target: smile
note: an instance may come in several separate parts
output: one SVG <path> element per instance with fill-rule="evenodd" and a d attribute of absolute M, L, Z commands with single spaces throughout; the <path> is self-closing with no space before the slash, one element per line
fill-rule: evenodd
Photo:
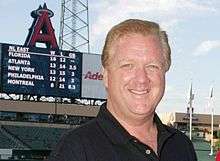
<path fill-rule="evenodd" d="M 134 90 L 130 90 L 131 93 L 139 95 L 143 95 L 149 93 L 149 90 L 140 90 L 142 91 Z"/>

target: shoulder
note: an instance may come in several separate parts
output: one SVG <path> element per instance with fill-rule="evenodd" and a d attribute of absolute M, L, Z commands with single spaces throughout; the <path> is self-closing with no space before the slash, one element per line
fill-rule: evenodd
<path fill-rule="evenodd" d="M 188 136 L 187 136 L 179 130 L 172 127 L 166 126 L 168 125 L 164 125 L 167 130 L 172 133 L 171 138 L 174 139 L 175 139 L 175 141 L 183 143 L 184 142 L 187 144 L 192 144 L 192 143 Z"/>
<path fill-rule="evenodd" d="M 167 158 L 177 158 L 173 160 L 176 160 L 182 159 L 185 161 L 197 161 L 197 158 L 193 144 L 189 138 L 185 134 L 178 130 L 174 128 L 164 125 L 165 129 L 170 133 L 169 137 L 167 138 L 162 147 L 162 157 Z"/>
<path fill-rule="evenodd" d="M 67 140 L 68 142 L 72 140 L 74 140 L 74 142 L 80 141 L 81 143 L 83 138 L 84 139 L 91 137 L 89 136 L 93 136 L 97 134 L 99 130 L 100 130 L 98 125 L 96 119 L 94 119 L 85 124 L 75 128 L 73 128 L 69 130 L 65 133 L 64 134 L 61 138 L 61 142 Z"/>
<path fill-rule="evenodd" d="M 64 133 L 56 146 L 51 153 L 49 161 L 65 161 L 70 160 L 74 161 L 79 160 L 86 160 L 86 156 L 85 152 L 86 146 L 87 145 L 86 142 L 96 135 L 97 134 L 95 134 L 98 128 L 98 126 L 95 119 L 90 121 L 86 124 L 76 128 L 73 128 Z"/>
<path fill-rule="evenodd" d="M 189 157 L 194 158 L 191 160 L 197 160 L 196 157 L 197 159 L 193 143 L 192 142 L 187 135 L 186 135 L 177 129 L 170 127 L 169 127 L 165 125 L 167 129 L 173 132 L 171 136 L 168 140 L 169 147 L 175 148 L 175 151 L 180 153 L 185 154 Z"/>

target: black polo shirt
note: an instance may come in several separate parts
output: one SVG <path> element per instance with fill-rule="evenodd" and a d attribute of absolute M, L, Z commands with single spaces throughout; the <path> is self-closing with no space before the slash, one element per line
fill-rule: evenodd
<path fill-rule="evenodd" d="M 157 150 L 158 154 L 157 156 L 155 153 L 149 146 L 142 143 L 132 136 L 127 132 L 107 109 L 105 103 L 101 107 L 97 117 L 88 123 L 76 129 L 70 131 L 64 135 L 54 151 L 51 153 L 50 161 L 197 161 L 195 152 L 192 144 L 190 140 L 183 134 L 177 130 L 166 126 L 162 123 L 156 114 L 155 115 L 154 120 L 157 126 L 158 132 L 157 140 L 158 144 Z"/>

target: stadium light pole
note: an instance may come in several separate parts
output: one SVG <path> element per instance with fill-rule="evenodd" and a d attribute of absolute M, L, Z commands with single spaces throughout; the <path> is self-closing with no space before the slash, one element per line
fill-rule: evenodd
<path fill-rule="evenodd" d="M 88 53 L 90 52 L 89 41 L 89 21 L 88 4 L 88 0 L 61 0 L 61 12 L 60 23 L 59 44 L 59 48 L 65 50 L 69 50 L 79 52 L 83 52 Z"/>
<path fill-rule="evenodd" d="M 211 138 L 210 151 L 209 155 L 211 155 L 212 157 L 213 153 L 214 142 L 213 138 L 214 124 L 214 114 L 213 99 L 213 87 L 211 87 L 209 98 L 208 103 L 208 108 L 210 109 L 211 107 Z"/>
<path fill-rule="evenodd" d="M 189 103 L 188 101 L 189 107 L 189 116 L 190 114 L 189 119 L 190 128 L 189 131 L 189 137 L 191 141 L 192 139 L 192 124 L 193 110 L 192 104 L 194 99 L 194 96 L 192 88 L 192 82 L 190 86 Z"/>

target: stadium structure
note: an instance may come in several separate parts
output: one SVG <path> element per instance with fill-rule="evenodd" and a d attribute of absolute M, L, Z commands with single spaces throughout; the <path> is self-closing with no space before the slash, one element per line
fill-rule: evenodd
<path fill-rule="evenodd" d="M 160 113 L 159 116 L 163 122 L 164 123 L 171 126 L 175 127 L 175 128 L 180 130 L 185 133 L 189 132 L 188 131 L 188 128 L 189 118 L 187 115 L 187 113 L 173 112 L 169 112 L 167 113 Z M 211 129 L 211 116 L 208 114 L 193 114 L 193 122 L 192 120 L 193 126 L 193 130 L 197 132 L 194 134 L 200 137 L 205 137 L 205 135 L 210 133 Z M 214 115 L 214 125 L 215 137 L 217 137 L 217 131 L 219 130 L 220 120 L 220 115 Z"/>
<path fill-rule="evenodd" d="M 61 11 L 60 26 L 59 43 L 57 41 L 51 19 L 55 15 L 46 5 L 40 6 L 35 10 L 31 12 L 33 20 L 24 44 L 12 44 L 0 43 L 0 146 L 0 160 L 27 160 L 38 161 L 47 160 L 50 153 L 56 145 L 62 134 L 71 128 L 75 128 L 96 117 L 99 110 L 99 106 L 105 101 L 106 94 L 102 82 L 103 77 L 100 71 L 101 68 L 100 55 L 90 53 L 89 46 L 88 0 L 61 0 Z M 183 131 L 187 129 L 189 119 L 187 114 L 179 113 L 167 114 L 160 117 L 164 122 Z M 208 115 L 197 115 L 192 122 L 195 129 L 202 125 L 205 129 L 209 130 L 210 122 Z M 214 125 L 216 130 L 219 123 L 219 116 L 215 116 Z"/>
<path fill-rule="evenodd" d="M 0 43 L 0 63 L 1 61 L 0 74 L 0 160 L 46 160 L 54 146 L 55 146 L 62 134 L 70 128 L 74 128 L 85 123 L 95 117 L 99 109 L 99 105 L 101 105 L 105 99 L 105 91 L 102 85 L 102 75 L 100 72 L 101 63 L 100 62 L 100 55 L 94 54 L 89 54 L 88 0 L 61 0 L 61 12 L 59 42 L 57 41 L 51 19 L 55 14 L 47 7 L 46 3 L 30 13 L 33 21 L 23 45 L 19 44 L 12 44 Z"/>

